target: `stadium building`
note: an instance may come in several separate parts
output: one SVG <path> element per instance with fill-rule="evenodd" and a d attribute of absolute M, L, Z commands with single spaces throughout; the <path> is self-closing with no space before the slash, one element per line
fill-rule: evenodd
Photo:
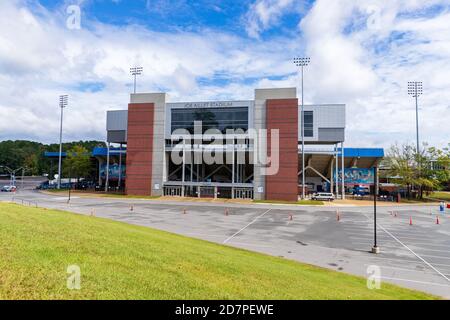
<path fill-rule="evenodd" d="M 95 150 L 99 165 L 99 180 L 103 185 L 118 184 L 125 185 L 125 192 L 130 195 L 166 196 L 297 201 L 302 189 L 302 175 L 305 175 L 307 193 L 325 191 L 332 192 L 343 198 L 355 185 L 373 185 L 373 169 L 384 155 L 383 149 L 364 149 L 344 148 L 346 132 L 346 106 L 342 104 L 305 105 L 303 118 L 296 88 L 278 89 L 256 89 L 254 100 L 201 102 L 168 102 L 166 93 L 153 93 L 131 94 L 128 110 L 107 111 L 107 136 L 108 148 L 104 150 Z M 304 153 L 305 172 L 302 171 L 302 117 L 304 122 Z M 223 158 L 223 162 L 215 162 L 210 159 Z"/>

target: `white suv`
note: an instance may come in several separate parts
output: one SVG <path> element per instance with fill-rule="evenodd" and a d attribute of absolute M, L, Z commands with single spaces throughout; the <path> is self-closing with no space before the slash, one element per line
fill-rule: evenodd
<path fill-rule="evenodd" d="M 320 192 L 321 193 L 317 193 L 312 196 L 312 200 L 323 201 L 334 201 L 335 199 L 334 195 L 332 193 L 328 193 Z"/>

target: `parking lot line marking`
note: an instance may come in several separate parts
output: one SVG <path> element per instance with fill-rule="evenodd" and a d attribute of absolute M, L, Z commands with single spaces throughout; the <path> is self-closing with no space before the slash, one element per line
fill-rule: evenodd
<path fill-rule="evenodd" d="M 260 218 L 262 217 L 272 210 L 273 209 L 270 209 L 264 212 L 264 213 L 257 217 L 252 221 L 244 227 L 234 234 L 225 240 L 223 243 L 224 244 L 228 243 L 231 240 L 237 235 L 254 223 Z"/>
<path fill-rule="evenodd" d="M 450 282 L 450 279 L 445 275 L 437 269 L 427 261 L 421 257 L 421 256 L 416 253 L 391 233 L 381 225 L 379 224 L 377 224 L 382 230 L 388 234 L 395 240 L 403 246 L 415 256 L 431 268 L 435 271 L 445 279 L 449 282 Z M 366 217 L 370 220 L 369 216 L 366 215 Z"/>

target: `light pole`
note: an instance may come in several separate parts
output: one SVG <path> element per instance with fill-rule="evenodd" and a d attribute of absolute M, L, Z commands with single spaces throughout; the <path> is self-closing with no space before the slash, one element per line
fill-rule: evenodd
<path fill-rule="evenodd" d="M 61 189 L 61 177 L 62 157 L 62 139 L 63 119 L 63 112 L 64 108 L 68 106 L 68 95 L 61 95 L 59 98 L 59 105 L 61 110 L 60 129 L 60 141 L 59 156 L 58 175 L 58 180 L 57 189 Z"/>
<path fill-rule="evenodd" d="M 6 170 L 10 175 L 10 186 L 15 186 L 16 178 L 15 180 L 16 174 L 16 173 L 22 170 L 22 190 L 23 188 L 23 181 L 24 171 L 28 169 L 23 167 L 14 170 L 6 166 L 0 166 L 0 170 L 2 168 Z"/>
<path fill-rule="evenodd" d="M 136 94 L 137 79 L 137 75 L 141 75 L 143 71 L 143 67 L 134 67 L 130 68 L 130 73 L 133 77 L 134 75 L 134 94 Z"/>
<path fill-rule="evenodd" d="M 418 101 L 418 97 L 423 94 L 423 89 L 422 82 L 412 81 L 414 82 L 408 82 L 408 94 L 415 98 L 416 106 L 416 130 L 417 146 L 417 150 L 416 151 L 418 156 L 420 154 L 420 150 L 419 131 L 419 122 Z"/>
<path fill-rule="evenodd" d="M 374 245 L 371 252 L 375 254 L 379 254 L 380 252 L 380 248 L 378 247 L 377 238 L 377 199 L 379 186 L 378 185 L 378 168 L 376 165 L 374 168 Z"/>
<path fill-rule="evenodd" d="M 304 112 L 304 86 L 303 88 L 304 82 L 304 67 L 308 65 L 310 62 L 310 58 L 308 57 L 298 57 L 294 58 L 294 63 L 297 67 L 301 67 L 301 103 L 302 101 L 301 108 L 301 128 L 302 150 L 302 199 L 305 199 L 305 153 L 304 149 L 305 143 L 304 135 L 305 131 L 304 120 L 305 119 Z"/>

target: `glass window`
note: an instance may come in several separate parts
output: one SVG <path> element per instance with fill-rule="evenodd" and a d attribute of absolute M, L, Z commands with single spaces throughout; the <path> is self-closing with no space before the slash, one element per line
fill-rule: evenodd
<path fill-rule="evenodd" d="M 304 136 L 307 137 L 313 137 L 314 135 L 314 122 L 313 111 L 304 111 Z"/>
<path fill-rule="evenodd" d="M 172 134 L 176 129 L 185 129 L 194 134 L 194 121 L 202 121 L 203 134 L 207 129 L 217 129 L 226 134 L 226 129 L 241 129 L 245 131 L 248 130 L 248 107 L 234 107 L 232 108 L 207 108 L 185 109 L 172 109 L 171 130 Z"/>

